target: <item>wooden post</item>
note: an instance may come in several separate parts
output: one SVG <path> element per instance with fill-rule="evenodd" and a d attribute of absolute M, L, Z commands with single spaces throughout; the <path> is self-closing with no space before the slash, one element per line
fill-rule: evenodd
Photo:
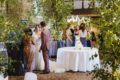
<path fill-rule="evenodd" d="M 82 9 L 84 9 L 84 0 L 82 0 Z"/>
<path fill-rule="evenodd" d="M 8 15 L 8 0 L 6 0 L 6 12 Z"/>

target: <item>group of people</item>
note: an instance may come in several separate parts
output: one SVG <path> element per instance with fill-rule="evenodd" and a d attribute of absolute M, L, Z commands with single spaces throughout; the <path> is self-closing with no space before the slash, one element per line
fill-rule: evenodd
<path fill-rule="evenodd" d="M 26 68 L 27 72 L 32 72 L 34 70 L 43 70 L 43 74 L 44 72 L 45 74 L 50 72 L 50 68 L 49 67 L 52 63 L 52 61 L 49 61 L 49 57 L 50 41 L 50 36 L 51 38 L 50 31 L 46 28 L 46 24 L 43 20 L 41 23 L 40 21 L 40 26 L 38 25 L 37 24 L 34 30 L 33 28 L 32 32 L 30 28 L 25 30 L 24 45 L 24 51 L 26 63 Z M 86 29 L 86 25 L 83 23 L 79 26 L 75 26 L 74 29 L 71 29 L 71 25 L 68 25 L 67 29 L 66 30 L 66 46 L 68 47 L 75 46 L 75 36 L 79 36 L 80 38 L 80 40 L 83 46 L 85 47 L 89 46 L 87 44 L 88 32 Z M 92 37 L 92 40 L 90 44 L 94 45 L 96 40 L 94 32 L 91 33 Z"/>
<path fill-rule="evenodd" d="M 26 68 L 27 72 L 32 72 L 34 70 L 43 70 L 43 74 L 44 72 L 45 74 L 50 72 L 49 65 L 49 57 L 50 41 L 50 33 L 48 29 L 46 28 L 46 24 L 43 20 L 41 23 L 40 21 L 40 26 L 37 25 L 35 29 L 35 32 L 32 31 L 33 33 L 31 34 L 31 29 L 26 29 L 25 31 L 24 46 L 24 51 L 26 63 Z M 41 31 L 39 30 L 42 29 Z"/>
<path fill-rule="evenodd" d="M 95 45 L 96 43 L 96 37 L 94 32 L 91 32 L 91 34 L 87 31 L 86 26 L 86 24 L 85 23 L 81 23 L 81 25 L 79 26 L 75 26 L 73 29 L 72 27 L 69 23 L 68 26 L 66 29 L 66 46 L 68 47 L 75 46 L 75 36 L 79 36 L 81 42 L 84 47 L 90 47 Z M 92 39 L 89 39 L 90 38 Z"/>

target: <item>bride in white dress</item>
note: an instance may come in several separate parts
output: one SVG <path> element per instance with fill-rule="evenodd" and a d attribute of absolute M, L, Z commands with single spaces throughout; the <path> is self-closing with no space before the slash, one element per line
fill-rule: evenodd
<path fill-rule="evenodd" d="M 42 52 L 39 52 L 39 51 L 41 44 L 40 34 L 41 34 L 40 30 L 38 26 L 36 26 L 35 31 L 34 33 L 33 31 L 33 35 L 32 35 L 34 39 L 35 45 L 35 60 L 34 61 L 35 65 L 34 63 L 35 67 L 34 65 L 34 70 L 44 70 L 44 63 L 43 56 Z"/>

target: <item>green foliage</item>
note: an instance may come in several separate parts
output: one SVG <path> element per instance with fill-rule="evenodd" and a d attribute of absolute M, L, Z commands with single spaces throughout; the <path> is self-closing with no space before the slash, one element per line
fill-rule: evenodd
<path fill-rule="evenodd" d="M 52 34 L 52 40 L 61 40 L 62 38 L 62 28 L 61 30 L 59 26 L 56 30 L 54 27 L 50 27 L 52 28 L 50 29 Z"/>
<path fill-rule="evenodd" d="M 23 11 L 23 5 L 22 0 L 0 0 L 0 4 L 3 5 L 5 5 L 0 7 L 0 8 L 4 8 L 2 9 L 0 9 L 0 42 L 4 42 L 9 41 L 7 42 L 11 41 L 15 41 L 17 43 L 21 43 L 23 38 L 25 37 L 23 37 L 25 33 L 24 34 L 24 30 L 28 25 L 24 23 L 21 23 Z M 9 64 L 5 61 L 9 59 L 7 57 L 0 53 L 0 72 L 6 73 L 8 68 L 8 64 L 9 65 L 14 61 L 11 59 L 9 60 Z M 15 70 L 11 67 L 13 66 L 9 66 L 12 68 L 9 70 Z M 11 45 L 14 46 L 15 46 L 15 44 Z M 28 0 L 30 1 L 32 0 Z"/>
<path fill-rule="evenodd" d="M 37 4 L 37 10 L 38 12 L 37 13 L 42 15 L 42 16 L 46 22 L 49 22 L 53 24 L 52 28 L 51 28 L 53 32 L 56 32 L 54 33 L 56 34 L 53 33 L 53 35 L 56 35 L 56 36 L 61 35 L 59 33 L 61 32 L 58 32 L 64 29 L 65 29 L 67 22 L 67 18 L 70 14 L 72 10 L 73 6 L 72 8 L 72 4 L 71 0 L 69 0 L 69 4 L 65 3 L 65 0 L 35 0 Z"/>
<path fill-rule="evenodd" d="M 0 53 L 0 72 L 6 73 L 5 72 L 7 69 L 7 57 L 3 54 L 5 53 Z"/>
<path fill-rule="evenodd" d="M 5 18 L 5 17 L 0 16 L 0 24 L 1 22 L 0 27 L 0 41 L 14 41 L 12 40 L 19 42 L 21 41 L 22 37 L 24 34 L 25 25 L 20 22 L 19 24 L 15 24 L 11 22 L 8 22 Z M 12 33 L 13 33 L 13 34 L 12 35 Z M 14 37 L 14 35 L 15 35 L 15 36 Z"/>
<path fill-rule="evenodd" d="M 8 66 L 11 66 L 11 69 L 9 70 L 14 70 L 11 64 L 12 62 L 16 62 L 14 61 L 10 58 L 8 58 L 6 54 L 2 52 L 0 52 L 0 74 L 2 72 L 5 76 L 9 73 L 7 73 L 8 69 Z M 8 61 L 9 61 L 9 62 L 8 63 Z"/>
<path fill-rule="evenodd" d="M 97 0 L 97 3 L 98 1 L 100 5 L 97 9 L 96 7 L 96 10 L 101 17 L 100 16 L 100 20 L 97 21 L 97 25 L 99 25 L 100 33 L 101 38 L 98 41 L 98 42 L 100 45 L 99 51 L 100 49 L 100 54 L 102 57 L 102 68 L 99 70 L 97 70 L 93 71 L 93 79 L 97 78 L 97 80 L 115 80 L 120 79 L 120 73 L 118 71 L 120 68 L 120 22 L 119 18 L 120 20 L 120 14 L 119 16 L 120 10 L 120 1 L 118 0 Z M 109 65 L 109 69 L 108 67 Z"/>
<path fill-rule="evenodd" d="M 22 5 L 22 1 L 16 0 L 6 0 L 4 5 L 6 5 L 6 8 L 4 7 L 6 9 L 2 10 L 1 9 L 0 16 L 0 41 L 12 41 L 10 40 L 14 41 L 12 40 L 19 42 L 21 41 L 22 37 L 24 34 L 24 29 L 28 26 L 25 24 L 21 23 L 22 17 L 22 15 L 23 11 L 22 13 L 23 6 Z M 11 36 L 16 35 L 13 37 Z"/>
<path fill-rule="evenodd" d="M 0 0 L 1 7 L 2 7 L 5 0 Z"/>

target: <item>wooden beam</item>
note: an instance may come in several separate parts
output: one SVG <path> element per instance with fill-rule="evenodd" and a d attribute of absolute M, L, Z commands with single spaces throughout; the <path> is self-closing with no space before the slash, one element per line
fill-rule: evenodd
<path fill-rule="evenodd" d="M 90 14 L 98 14 L 93 10 L 95 9 L 74 9 L 71 14 L 75 15 L 79 15 Z"/>
<path fill-rule="evenodd" d="M 96 18 L 99 17 L 97 18 L 101 17 L 97 14 L 85 14 L 81 15 L 78 15 L 77 16 L 82 17 L 91 17 L 95 18 L 96 16 Z M 75 16 L 77 15 L 73 15 L 74 16 Z"/>

